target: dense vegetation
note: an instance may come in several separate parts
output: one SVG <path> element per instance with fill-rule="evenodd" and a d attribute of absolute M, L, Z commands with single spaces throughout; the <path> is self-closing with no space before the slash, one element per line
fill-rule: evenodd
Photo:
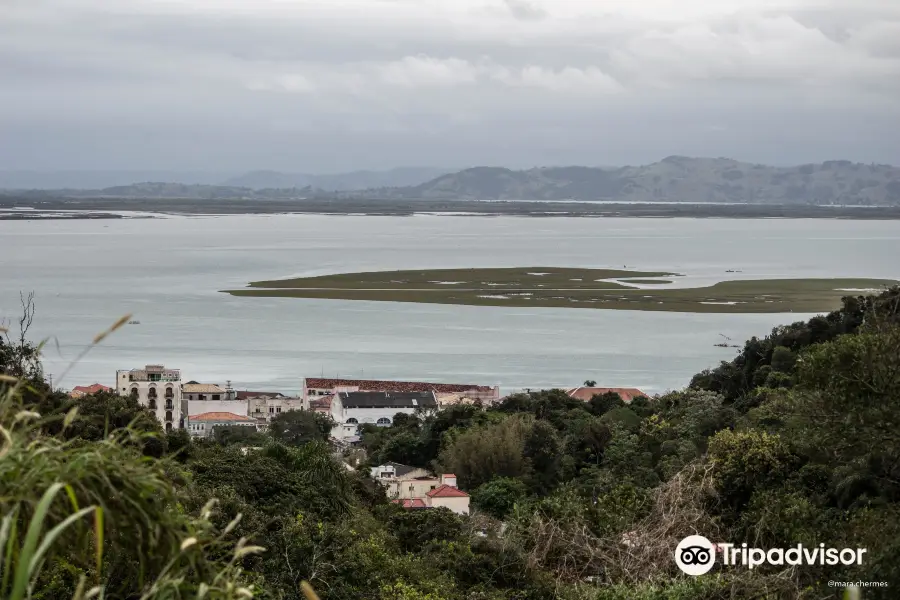
<path fill-rule="evenodd" d="M 557 390 L 514 395 L 495 407 L 454 406 L 429 415 L 397 415 L 391 428 L 364 428 L 362 451 L 340 458 L 327 444 L 327 423 L 309 413 L 283 413 L 266 436 L 223 429 L 210 441 L 191 442 L 183 430 L 164 436 L 155 420 L 131 399 L 103 393 L 75 401 L 45 384 L 36 348 L 23 339 L 0 341 L 0 501 L 4 517 L 0 531 L 0 598 L 83 598 L 100 592 L 108 598 L 304 598 L 301 583 L 308 580 L 323 599 L 450 600 L 776 598 L 830 598 L 839 594 L 826 581 L 888 581 L 890 588 L 866 590 L 864 598 L 895 598 L 900 577 L 900 289 L 872 298 L 847 298 L 839 312 L 774 330 L 766 339 L 750 339 L 735 359 L 696 376 L 687 390 L 625 403 L 613 393 L 582 403 Z M 806 544 L 869 549 L 862 566 L 727 568 L 694 578 L 680 574 L 671 556 L 678 540 L 696 532 L 717 541 L 745 542 L 764 548 Z M 475 513 L 466 519 L 443 509 L 405 512 L 388 502 L 382 489 L 366 476 L 368 467 L 388 460 L 454 473 L 471 495 Z M 360 466 L 349 471 L 341 458 Z"/>

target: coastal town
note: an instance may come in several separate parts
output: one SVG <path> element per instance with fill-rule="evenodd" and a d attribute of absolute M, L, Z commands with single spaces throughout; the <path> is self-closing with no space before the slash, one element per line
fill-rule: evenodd
<path fill-rule="evenodd" d="M 183 380 L 182 370 L 149 363 L 143 367 L 116 371 L 114 388 L 99 383 L 74 387 L 69 393 L 73 398 L 103 392 L 129 396 L 153 413 L 166 432 L 184 428 L 193 439 L 211 438 L 217 427 L 248 427 L 264 433 L 273 418 L 285 412 L 299 410 L 309 411 L 329 417 L 333 424 L 329 441 L 337 448 L 351 448 L 359 444 L 361 426 L 390 427 L 398 414 L 424 414 L 458 404 L 496 405 L 503 400 L 499 386 L 468 384 L 311 377 L 300 379 L 299 393 L 287 394 L 276 391 L 238 390 L 227 380 L 224 385 Z M 371 468 L 371 477 L 383 484 L 393 502 L 411 510 L 444 506 L 458 514 L 469 514 L 469 495 L 457 487 L 456 475 L 447 473 L 433 474 L 424 469 L 391 462 Z M 586 402 L 595 396 L 611 392 L 616 393 L 626 404 L 634 398 L 648 395 L 635 388 L 602 388 L 587 380 L 586 385 L 565 390 L 570 397 Z"/>

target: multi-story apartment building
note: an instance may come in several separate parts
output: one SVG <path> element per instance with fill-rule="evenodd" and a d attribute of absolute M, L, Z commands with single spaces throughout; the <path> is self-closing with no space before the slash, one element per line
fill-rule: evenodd
<path fill-rule="evenodd" d="M 176 429 L 183 427 L 182 387 L 180 369 L 167 369 L 162 365 L 146 365 L 143 369 L 121 370 L 116 371 L 116 389 L 119 394 L 134 396 L 140 404 L 150 409 L 156 416 L 167 432 Z"/>

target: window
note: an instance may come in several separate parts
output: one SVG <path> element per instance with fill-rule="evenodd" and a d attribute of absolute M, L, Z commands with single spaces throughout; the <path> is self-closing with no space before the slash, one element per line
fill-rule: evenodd
<path fill-rule="evenodd" d="M 385 417 L 384 417 L 377 419 L 377 425 L 382 426 L 390 426 L 391 422 L 389 418 Z"/>
<path fill-rule="evenodd" d="M 199 400 L 205 400 L 206 398 L 207 397 L 203 394 L 199 394 L 198 397 Z"/>
<path fill-rule="evenodd" d="M 274 407 L 269 407 L 269 413 L 272 414 L 274 413 Z"/>
<path fill-rule="evenodd" d="M 347 424 L 358 424 L 358 420 L 356 418 L 350 417 L 352 418 L 348 418 L 346 421 Z"/>
<path fill-rule="evenodd" d="M 212 396 L 212 400 L 220 400 L 220 395 L 218 394 L 213 394 Z"/>
<path fill-rule="evenodd" d="M 281 407 L 279 406 L 280 407 L 276 407 L 276 413 L 280 413 L 281 411 Z"/>
<path fill-rule="evenodd" d="M 436 489 L 436 485 L 431 485 L 430 488 L 432 490 Z"/>
<path fill-rule="evenodd" d="M 165 426 L 166 432 L 171 432 L 172 430 L 172 423 L 168 422 L 167 422 Z"/>
<path fill-rule="evenodd" d="M 151 397 L 149 400 L 148 406 L 151 410 L 155 410 L 157 409 L 157 405 L 155 397 Z"/>
<path fill-rule="evenodd" d="M 167 410 L 165 416 L 165 420 L 168 421 L 172 421 L 173 417 L 172 416 L 172 412 L 169 410 Z"/>

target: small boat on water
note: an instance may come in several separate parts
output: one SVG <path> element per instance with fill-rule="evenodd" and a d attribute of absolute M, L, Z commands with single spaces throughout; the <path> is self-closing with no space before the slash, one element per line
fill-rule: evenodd
<path fill-rule="evenodd" d="M 128 321 L 129 326 L 130 325 L 135 325 L 140 324 L 140 321 L 138 320 L 132 320 Z"/>

